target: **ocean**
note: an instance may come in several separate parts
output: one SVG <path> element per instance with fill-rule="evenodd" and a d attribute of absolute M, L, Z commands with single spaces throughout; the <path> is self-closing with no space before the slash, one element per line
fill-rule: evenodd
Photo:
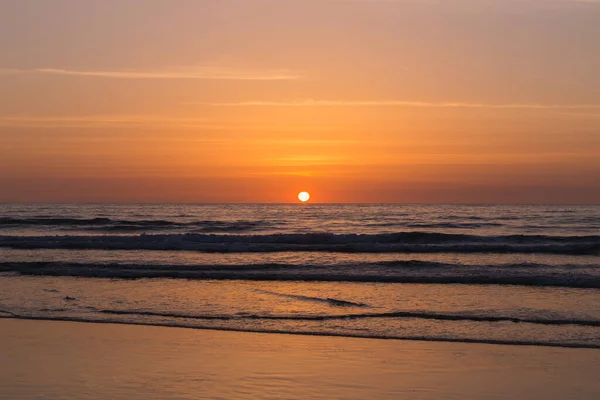
<path fill-rule="evenodd" d="M 0 318 L 10 318 L 167 326 L 187 328 L 373 338 L 589 348 L 600 348 L 600 206 L 456 205 L 337 205 L 301 204 L 279 205 L 20 205 L 0 204 Z"/>

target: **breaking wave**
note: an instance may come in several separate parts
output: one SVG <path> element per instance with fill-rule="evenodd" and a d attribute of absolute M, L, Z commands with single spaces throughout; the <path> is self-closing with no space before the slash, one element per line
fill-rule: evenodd
<path fill-rule="evenodd" d="M 206 265 L 113 264 L 91 263 L 36 262 L 0 262 L 0 273 L 16 273 L 22 275 L 125 279 L 148 279 L 159 278 L 201 280 L 295 281 L 316 282 L 412 283 L 435 284 L 517 285 L 521 286 L 562 287 L 600 289 L 600 271 L 596 265 L 565 265 L 561 266 L 529 263 L 520 264 L 468 265 L 410 260 L 398 261 L 351 263 L 328 265 L 310 265 L 288 264 Z M 347 304 L 340 302 L 336 305 L 353 306 L 366 304 Z M 335 298 L 326 300 L 331 303 L 336 302 Z M 315 300 L 307 296 L 304 296 L 305 300 Z"/>
<path fill-rule="evenodd" d="M 158 219 L 154 220 L 124 220 L 101 217 L 93 218 L 65 218 L 47 217 L 19 218 L 5 217 L 0 219 L 0 229 L 31 226 L 40 226 L 70 228 L 76 228 L 80 230 L 94 232 L 123 232 L 173 230 L 182 230 L 199 233 L 240 232 L 262 229 L 268 227 L 268 223 L 264 221 L 258 221 L 242 220 L 234 221 L 206 220 L 187 222 L 178 222 Z"/>
<path fill-rule="evenodd" d="M 19 249 L 86 249 L 109 250 L 174 250 L 223 253 L 308 251 L 319 252 L 393 253 L 537 253 L 575 255 L 600 255 L 600 236 L 595 235 L 579 236 L 516 235 L 488 236 L 423 232 L 400 232 L 381 234 L 343 234 L 321 233 L 252 235 L 214 234 L 165 234 L 117 236 L 113 235 L 89 236 L 0 236 L 0 247 Z"/>
<path fill-rule="evenodd" d="M 541 325 L 573 325 L 593 327 L 600 327 L 600 320 L 534 318 L 503 316 L 482 315 L 449 313 L 441 313 L 406 311 L 399 311 L 380 313 L 362 313 L 327 315 L 266 315 L 262 314 L 230 315 L 198 315 L 179 313 L 160 312 L 140 310 L 99 310 L 97 311 L 104 314 L 125 315 L 138 315 L 193 319 L 222 320 L 244 319 L 265 320 L 315 321 L 336 320 L 347 320 L 371 318 L 408 318 L 427 319 L 445 321 L 493 322 L 527 323 Z M 321 299 L 325 301 L 329 299 Z"/>

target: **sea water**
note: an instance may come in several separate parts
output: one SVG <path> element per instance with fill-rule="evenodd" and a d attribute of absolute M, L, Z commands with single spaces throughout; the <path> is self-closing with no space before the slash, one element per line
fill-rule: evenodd
<path fill-rule="evenodd" d="M 600 348 L 600 206 L 332 205 L 296 204 L 292 205 L 0 205 L 0 317 L 173 326 L 191 328 L 396 339 L 517 344 L 570 347 Z"/>

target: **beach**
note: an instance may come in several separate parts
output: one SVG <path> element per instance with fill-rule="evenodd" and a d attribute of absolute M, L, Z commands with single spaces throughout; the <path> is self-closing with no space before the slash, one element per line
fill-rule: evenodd
<path fill-rule="evenodd" d="M 600 397 L 600 383 L 597 378 L 600 350 L 476 344 L 365 339 L 234 332 L 143 326 L 4 319 L 0 321 L 2 336 L 0 343 L 0 399 L 227 399 L 236 398 L 259 399 L 532 399 L 596 399 Z"/>
<path fill-rule="evenodd" d="M 303 205 L 222 205 L 0 205 L 0 367 L 0 398 L 8 400 L 191 399 L 599 399 L 600 385 L 597 378 L 600 359 L 599 206 Z"/>

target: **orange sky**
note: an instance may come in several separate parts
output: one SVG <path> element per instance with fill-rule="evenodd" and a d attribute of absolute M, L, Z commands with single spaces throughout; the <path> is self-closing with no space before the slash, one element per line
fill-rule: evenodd
<path fill-rule="evenodd" d="M 309 190 L 315 202 L 542 203 L 600 203 L 600 52 L 596 51 L 600 28 L 600 2 L 561 0 L 265 0 L 110 0 L 99 2 L 72 0 L 7 0 L 0 3 L 0 42 L 4 53 L 0 63 L 0 202 L 295 202 L 298 191 Z"/>

